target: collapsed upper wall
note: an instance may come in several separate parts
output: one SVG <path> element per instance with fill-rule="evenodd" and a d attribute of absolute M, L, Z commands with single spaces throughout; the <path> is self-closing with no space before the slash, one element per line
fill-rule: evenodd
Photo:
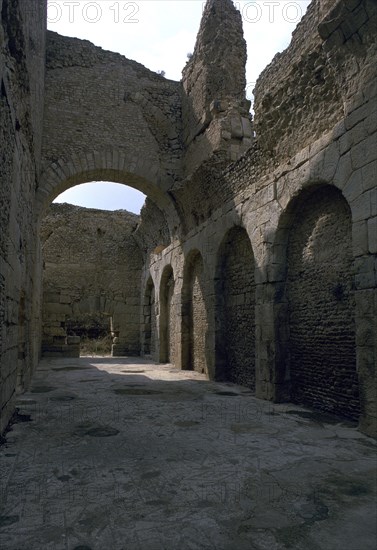
<path fill-rule="evenodd" d="M 103 50 L 87 41 L 61 36 L 53 32 L 47 32 L 47 54 L 43 160 L 45 169 L 52 165 L 64 167 L 71 162 L 81 163 L 85 172 L 108 168 L 122 171 L 125 165 L 131 175 L 148 174 L 155 184 L 167 188 L 180 177 L 181 163 L 181 103 L 178 83 L 168 80 L 119 54 Z M 99 157 L 98 165 L 86 159 L 93 154 Z M 136 179 L 132 184 L 139 188 Z M 141 158 L 144 166 L 138 166 Z M 143 192 L 151 191 L 144 187 Z"/>
<path fill-rule="evenodd" d="M 185 157 L 185 174 L 190 174 L 202 162 L 210 157 L 213 152 L 222 151 L 229 160 L 236 160 L 250 146 L 253 135 L 249 112 L 250 104 L 245 95 L 246 82 L 245 73 L 246 57 L 246 44 L 243 34 L 241 15 L 231 0 L 208 0 L 205 6 L 193 54 L 183 71 L 182 83 L 183 87 L 182 105 L 183 111 L 183 135 L 186 148 Z"/>
<path fill-rule="evenodd" d="M 355 102 L 355 94 L 363 93 L 363 89 L 376 75 L 375 61 L 376 47 L 374 21 L 376 6 L 372 0 L 348 0 L 340 3 L 335 0 L 313 0 L 309 6 L 306 13 L 294 32 L 289 47 L 283 52 L 278 54 L 262 73 L 256 83 L 254 108 L 255 112 L 254 124 L 258 145 L 265 153 L 273 156 L 277 160 L 289 157 L 312 142 L 334 126 L 352 107 Z"/>
<path fill-rule="evenodd" d="M 313 0 L 309 6 L 305 15 L 293 33 L 291 43 L 285 51 L 278 53 L 258 78 L 254 92 L 255 127 L 258 143 L 263 150 L 271 152 L 279 157 L 288 157 L 330 128 L 341 118 L 343 111 L 340 91 L 330 64 L 324 51 L 318 32 L 318 25 L 321 21 L 320 0 Z"/>
<path fill-rule="evenodd" d="M 377 67 L 376 63 L 377 47 L 376 33 L 377 5 L 374 0 L 347 0 L 349 1 L 336 3 L 322 20 L 318 27 L 318 33 L 323 41 L 323 48 L 333 69 L 340 91 L 344 106 L 344 111 L 347 116 L 357 105 L 374 97 L 374 88 L 377 78 Z"/>

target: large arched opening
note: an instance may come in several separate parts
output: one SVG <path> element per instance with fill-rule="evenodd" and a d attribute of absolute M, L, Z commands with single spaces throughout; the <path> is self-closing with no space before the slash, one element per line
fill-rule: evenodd
<path fill-rule="evenodd" d="M 102 250 L 99 264 L 104 265 L 107 255 L 106 244 L 111 248 L 120 248 L 112 267 L 113 276 L 108 277 L 108 284 L 105 279 L 94 292 L 88 294 L 84 299 L 94 299 L 100 302 L 107 299 L 115 301 L 113 320 L 113 355 L 139 354 L 141 350 L 140 331 L 141 285 L 141 267 L 150 246 L 151 250 L 160 245 L 167 246 L 179 226 L 179 219 L 175 207 L 168 194 L 163 191 L 153 162 L 147 163 L 143 157 L 128 159 L 120 149 L 99 153 L 94 151 L 67 159 L 61 159 L 49 165 L 43 172 L 37 192 L 35 206 L 37 235 L 41 235 L 42 221 L 54 199 L 63 192 L 84 183 L 95 181 L 105 181 L 130 187 L 143 193 L 147 198 L 140 217 L 133 228 L 124 229 L 128 235 L 126 244 L 131 244 L 132 251 L 124 257 L 125 248 L 121 242 L 121 232 L 113 222 L 106 228 L 102 222 L 95 232 L 95 237 L 99 242 L 94 245 L 97 256 Z M 66 345 L 66 318 L 76 314 L 68 306 L 77 301 L 77 296 L 59 296 L 55 294 L 52 298 L 60 303 L 49 307 L 53 317 L 58 308 L 57 317 L 51 322 L 56 325 L 43 333 L 44 347 L 53 347 L 56 342 L 60 346 Z M 128 273 L 123 273 L 123 286 L 116 289 L 114 282 L 122 277 L 122 271 L 133 271 L 131 285 Z M 92 274 L 87 274 L 86 281 L 93 279 Z M 46 319 L 46 306 L 42 307 Z M 97 270 L 96 276 L 97 282 L 100 276 Z M 55 337 L 55 342 L 51 341 L 52 333 Z M 35 317 L 38 318 L 37 303 Z M 36 246 L 40 247 L 40 237 Z M 85 227 L 81 233 L 85 236 Z"/>
<path fill-rule="evenodd" d="M 286 295 L 288 310 L 289 333 L 287 344 L 287 358 L 291 387 L 291 397 L 294 402 L 353 419 L 358 419 L 360 411 L 358 378 L 356 368 L 355 307 L 354 295 L 351 210 L 338 188 L 327 185 L 308 189 L 292 202 L 285 217 L 285 230 L 287 248 Z"/>
<path fill-rule="evenodd" d="M 56 197 L 72 187 L 89 182 L 104 181 L 125 185 L 134 188 L 148 197 L 164 215 L 171 237 L 175 234 L 180 224 L 180 220 L 174 204 L 168 193 L 163 190 L 161 183 L 156 182 L 155 167 L 148 164 L 143 157 L 130 161 L 124 158 L 120 151 L 106 151 L 101 154 L 93 152 L 69 159 L 63 159 L 51 164 L 43 171 L 36 194 L 35 205 L 36 219 L 38 223 L 46 210 Z"/>
<path fill-rule="evenodd" d="M 195 250 L 190 252 L 185 262 L 184 277 L 182 293 L 182 365 L 183 369 L 194 370 L 200 373 L 208 374 L 206 354 L 206 339 L 208 331 L 208 324 L 205 297 L 204 269 L 202 256 L 199 251 Z"/>
<path fill-rule="evenodd" d="M 215 325 L 216 334 L 215 355 L 216 364 L 215 371 L 215 376 L 217 380 L 227 381 L 243 385 L 255 390 L 255 289 L 254 274 L 255 266 L 254 257 L 249 237 L 244 228 L 237 226 L 229 230 L 221 243 L 218 254 L 215 287 L 216 298 Z"/>
<path fill-rule="evenodd" d="M 40 224 L 40 235 L 43 253 L 43 307 L 42 354 L 50 356 L 78 356 L 77 336 L 90 341 L 97 332 L 98 338 L 95 346 L 88 341 L 86 347 L 103 348 L 106 340 L 114 355 L 136 355 L 140 353 L 140 330 L 139 323 L 141 302 L 140 289 L 143 255 L 135 234 L 140 222 L 140 216 L 125 210 L 129 199 L 126 186 L 118 186 L 123 193 L 122 202 L 115 201 L 113 205 L 124 208 L 111 211 L 94 208 L 87 208 L 65 203 L 55 203 L 48 208 Z M 77 197 L 85 202 L 85 197 L 88 193 L 93 201 L 90 184 L 84 187 L 84 195 Z M 115 188 L 108 183 L 104 183 L 102 187 L 110 192 Z M 79 194 L 81 185 L 74 189 Z M 107 341 L 112 338 L 112 345 Z M 100 199 L 97 204 L 103 205 Z"/>

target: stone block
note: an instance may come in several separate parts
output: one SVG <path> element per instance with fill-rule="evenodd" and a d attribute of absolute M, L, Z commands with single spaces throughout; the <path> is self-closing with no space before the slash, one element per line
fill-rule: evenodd
<path fill-rule="evenodd" d="M 357 350 L 357 368 L 360 380 L 361 380 L 364 391 L 366 390 L 368 386 L 373 388 L 374 393 L 376 390 L 376 385 L 370 381 L 374 381 L 376 373 L 376 361 L 375 363 L 376 354 L 374 346 L 359 346 Z"/>
<path fill-rule="evenodd" d="M 43 302 L 46 303 L 60 303 L 60 293 L 47 291 L 49 292 L 44 292 L 43 297 Z"/>
<path fill-rule="evenodd" d="M 322 40 L 326 40 L 337 30 L 340 25 L 340 21 L 336 18 L 332 19 L 328 19 L 324 21 L 321 22 L 318 26 L 318 32 Z"/>
<path fill-rule="evenodd" d="M 346 7 L 349 11 L 353 11 L 361 2 L 363 0 L 344 0 L 344 3 Z"/>
<path fill-rule="evenodd" d="M 375 188 L 370 191 L 370 201 L 371 215 L 372 217 L 377 216 L 377 185 Z"/>
<path fill-rule="evenodd" d="M 377 108 L 375 108 L 368 116 L 365 120 L 364 124 L 366 133 L 370 135 L 377 131 Z M 370 103 L 377 103 L 376 99 L 375 99 Z"/>
<path fill-rule="evenodd" d="M 368 232 L 367 223 L 365 220 L 363 221 L 353 223 L 352 228 L 352 244 L 353 252 L 355 256 L 361 256 L 368 253 Z"/>
<path fill-rule="evenodd" d="M 349 130 L 340 138 L 339 142 L 339 146 L 340 154 L 342 155 L 364 139 L 366 135 L 365 121 L 364 120 L 357 123 L 353 128 Z"/>
<path fill-rule="evenodd" d="M 377 159 L 377 131 L 376 133 L 368 137 L 359 143 L 351 149 L 351 159 L 353 168 L 357 169 L 364 166 L 373 161 Z"/>
<path fill-rule="evenodd" d="M 325 150 L 324 155 L 322 172 L 321 177 L 324 181 L 331 182 L 334 177 L 339 161 L 339 146 L 337 140 L 328 146 Z"/>
<path fill-rule="evenodd" d="M 338 28 L 329 36 L 324 44 L 324 47 L 326 51 L 330 51 L 332 48 L 336 49 L 340 47 L 344 44 L 346 40 L 342 30 L 340 29 L 342 28 Z"/>
<path fill-rule="evenodd" d="M 45 312 L 49 314 L 64 315 L 68 315 L 71 313 L 71 309 L 68 305 L 64 304 L 56 303 L 46 303 L 48 304 L 44 304 L 44 308 Z"/>
<path fill-rule="evenodd" d="M 374 217 L 369 219 L 368 219 L 367 223 L 368 233 L 368 248 L 369 252 L 373 254 L 377 254 L 377 216 Z"/>
<path fill-rule="evenodd" d="M 374 272 L 372 271 L 373 272 L 368 272 L 359 274 L 355 276 L 355 280 L 356 288 L 361 289 L 375 288 L 376 284 L 376 277 Z"/>
<path fill-rule="evenodd" d="M 332 136 L 328 134 L 324 134 L 324 135 L 317 139 L 309 145 L 309 157 L 311 158 L 315 156 L 326 148 L 328 145 Z"/>
<path fill-rule="evenodd" d="M 365 316 L 373 316 L 377 310 L 377 289 L 369 289 L 371 290 L 356 291 L 355 295 L 356 303 L 356 322 L 358 323 L 359 318 L 363 318 Z M 376 299 L 376 305 L 375 302 L 375 297 Z"/>
<path fill-rule="evenodd" d="M 375 188 L 377 184 L 377 160 L 368 164 L 362 168 L 362 186 L 364 191 Z"/>
<path fill-rule="evenodd" d="M 242 122 L 242 126 L 243 136 L 246 138 L 252 138 L 253 136 L 252 124 L 250 120 L 244 117 L 243 116 L 241 120 Z"/>
<path fill-rule="evenodd" d="M 346 132 L 345 123 L 344 119 L 343 119 L 337 123 L 334 127 L 332 131 L 332 137 L 334 140 L 338 139 Z"/>
<path fill-rule="evenodd" d="M 369 107 L 367 103 L 363 103 L 363 104 L 355 108 L 349 112 L 345 119 L 345 126 L 347 131 L 352 128 L 361 121 L 367 118 L 369 111 Z"/>
<path fill-rule="evenodd" d="M 341 23 L 341 28 L 344 35 L 347 40 L 368 20 L 368 15 L 361 5 L 360 7 L 354 10 L 351 17 L 348 18 Z"/>
<path fill-rule="evenodd" d="M 366 318 L 360 319 L 356 327 L 356 342 L 358 346 L 364 347 L 368 346 L 371 347 L 373 352 L 374 341 L 375 343 L 374 321 L 374 317 Z"/>
<path fill-rule="evenodd" d="M 128 297 L 126 301 L 127 305 L 138 306 L 140 305 L 140 298 L 138 297 Z"/>
<path fill-rule="evenodd" d="M 352 174 L 352 168 L 350 151 L 340 157 L 335 174 L 333 180 L 334 185 L 340 189 L 343 189 L 350 178 Z"/>
<path fill-rule="evenodd" d="M 67 336 L 67 345 L 79 345 L 80 343 L 80 337 L 78 336 Z"/>
<path fill-rule="evenodd" d="M 276 196 L 276 190 L 275 183 L 272 183 L 268 185 L 263 189 L 255 194 L 255 202 L 257 206 L 258 207 L 256 208 L 261 207 L 274 200 L 275 200 Z"/>
<path fill-rule="evenodd" d="M 284 262 L 279 262 L 273 263 L 273 262 L 268 264 L 267 268 L 267 272 L 268 282 L 272 283 L 281 281 L 285 280 L 286 276 L 286 263 Z"/>
<path fill-rule="evenodd" d="M 363 193 L 352 201 L 350 207 L 351 205 L 352 216 L 353 222 L 355 222 L 368 219 L 371 215 L 372 210 L 372 197 L 371 190 Z"/>
<path fill-rule="evenodd" d="M 231 129 L 232 137 L 234 138 L 241 139 L 243 136 L 243 125 L 242 120 L 240 116 L 233 116 L 231 119 Z"/>
<path fill-rule="evenodd" d="M 374 257 L 373 257 L 369 255 L 365 255 L 365 256 L 358 258 L 355 259 L 354 266 L 355 272 L 356 274 L 369 273 L 374 271 Z"/>

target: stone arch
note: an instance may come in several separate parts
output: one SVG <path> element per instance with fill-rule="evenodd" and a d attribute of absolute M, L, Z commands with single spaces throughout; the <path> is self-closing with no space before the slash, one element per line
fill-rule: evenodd
<path fill-rule="evenodd" d="M 63 158 L 46 166 L 41 175 L 40 181 L 36 194 L 36 208 L 37 222 L 41 218 L 52 201 L 61 193 L 74 186 L 92 181 L 109 181 L 133 187 L 148 196 L 165 214 L 171 235 L 175 234 L 180 224 L 179 216 L 174 204 L 169 195 L 163 188 L 160 178 L 160 170 L 157 163 L 147 163 L 142 155 L 138 158 L 128 159 L 124 152 L 115 149 L 104 151 L 100 153 L 93 151 L 69 159 Z"/>
<path fill-rule="evenodd" d="M 182 368 L 208 374 L 208 370 L 206 356 L 206 339 L 208 331 L 207 309 L 206 308 L 205 297 L 204 268 L 202 256 L 198 250 L 192 250 L 187 256 L 184 269 L 182 295 Z"/>
<path fill-rule="evenodd" d="M 286 250 L 286 264 L 284 272 L 285 286 L 286 315 L 281 317 L 280 322 L 289 325 L 286 341 L 285 362 L 288 368 L 285 377 L 290 379 L 291 398 L 294 402 L 357 420 L 360 414 L 359 387 L 356 366 L 355 310 L 354 296 L 351 211 L 347 202 L 336 187 L 328 185 L 316 185 L 303 191 L 291 201 L 281 220 L 277 237 L 280 246 Z"/>
<path fill-rule="evenodd" d="M 249 237 L 245 229 L 239 226 L 234 226 L 225 235 L 218 251 L 215 284 L 216 303 L 215 310 L 215 375 L 216 379 L 244 385 L 255 390 L 255 283 L 254 278 L 255 264 L 253 251 Z"/>
<path fill-rule="evenodd" d="M 175 363 L 176 337 L 176 317 L 174 309 L 174 286 L 175 288 L 174 274 L 171 265 L 166 265 L 161 276 L 160 289 L 160 317 L 159 321 L 160 335 L 160 363 Z"/>
<path fill-rule="evenodd" d="M 148 356 L 150 355 L 154 357 L 156 350 L 157 326 L 155 296 L 155 288 L 152 277 L 149 276 L 145 289 L 143 307 L 142 332 L 142 351 L 143 355 Z"/>

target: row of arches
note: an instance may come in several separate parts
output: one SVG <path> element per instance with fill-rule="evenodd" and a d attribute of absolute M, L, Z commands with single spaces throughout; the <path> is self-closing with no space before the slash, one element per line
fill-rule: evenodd
<path fill-rule="evenodd" d="M 210 260 L 195 249 L 186 255 L 183 271 L 183 283 L 180 289 L 174 290 L 181 273 L 174 273 L 171 264 L 165 267 L 161 276 L 157 300 L 152 276 L 148 281 L 145 294 L 144 352 L 154 353 L 159 348 L 159 353 L 155 357 L 161 362 L 168 362 L 206 374 L 211 378 L 243 385 L 254 391 L 263 383 L 277 381 L 288 386 L 289 400 L 353 419 L 358 418 L 360 411 L 359 385 L 356 367 L 355 310 L 352 268 L 353 263 L 351 229 L 351 215 L 347 202 L 335 188 L 323 187 L 315 190 L 298 202 L 289 227 L 285 229 L 285 245 L 282 250 L 285 262 L 284 277 L 276 286 L 258 282 L 256 275 L 258 267 L 249 236 L 245 228 L 235 225 L 224 236 L 216 254 L 215 270 L 209 268 Z M 265 313 L 266 309 L 275 312 L 272 323 Z"/>

